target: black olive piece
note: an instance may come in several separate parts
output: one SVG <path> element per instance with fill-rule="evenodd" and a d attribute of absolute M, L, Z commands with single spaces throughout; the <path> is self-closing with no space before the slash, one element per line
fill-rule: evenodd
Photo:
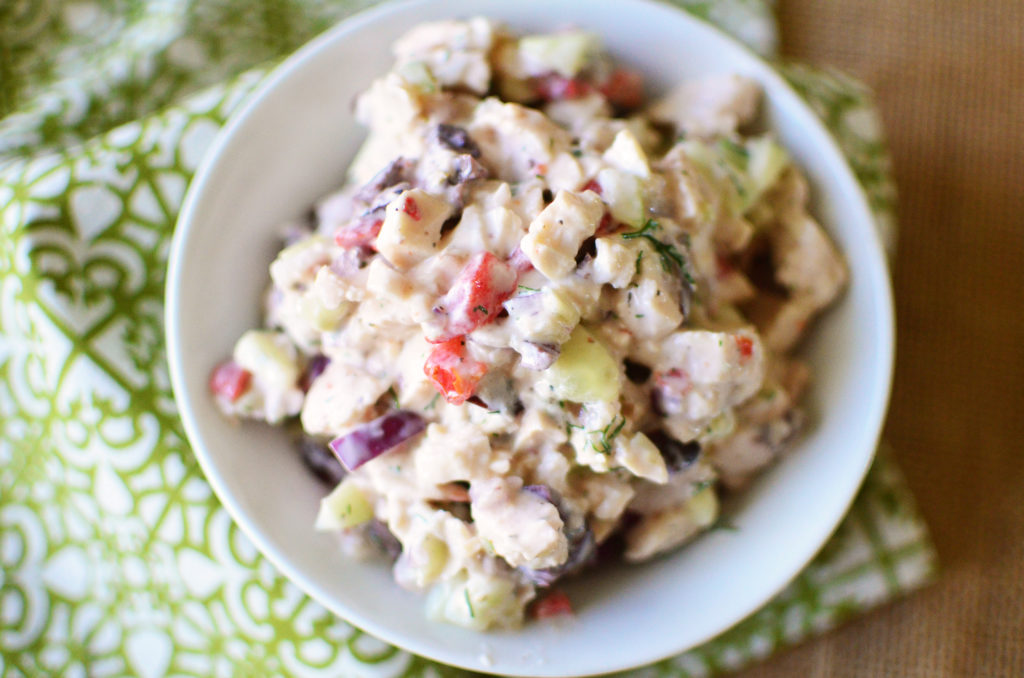
<path fill-rule="evenodd" d="M 478 395 L 473 395 L 467 398 L 465 402 L 478 406 L 487 410 L 488 406 Z"/>
<path fill-rule="evenodd" d="M 442 123 L 437 126 L 435 132 L 437 140 L 444 146 L 451 150 L 467 153 L 475 158 L 480 157 L 480 150 L 478 146 L 471 138 L 466 130 L 458 126 Z"/>
<path fill-rule="evenodd" d="M 663 431 L 659 430 L 645 435 L 654 443 L 661 453 L 669 473 L 681 472 L 696 462 L 702 450 L 701 445 L 695 441 L 691 441 L 684 443 L 672 437 Z"/>
<path fill-rule="evenodd" d="M 376 519 L 372 519 L 365 527 L 365 533 L 371 543 L 385 556 L 394 562 L 402 551 L 402 545 L 390 530 L 385 523 Z"/>
<path fill-rule="evenodd" d="M 440 233 L 442 237 L 455 228 L 458 224 L 461 218 L 461 212 L 450 217 L 442 224 Z"/>
<path fill-rule="evenodd" d="M 452 186 L 457 186 L 478 179 L 483 179 L 489 177 L 489 170 L 469 154 L 464 153 L 455 157 L 452 162 L 452 172 L 447 178 L 447 183 Z"/>
<path fill-rule="evenodd" d="M 369 180 L 354 196 L 354 200 L 369 204 L 381 191 L 394 186 L 406 180 L 414 166 L 414 161 L 400 157 L 393 160 Z"/>
<path fill-rule="evenodd" d="M 301 457 L 305 465 L 317 478 L 330 487 L 336 486 L 346 476 L 346 471 L 337 457 L 326 444 L 308 436 L 302 436 L 296 443 Z"/>
<path fill-rule="evenodd" d="M 310 206 L 304 214 L 304 223 L 311 231 L 316 228 L 319 222 L 318 212 L 315 206 Z"/>
<path fill-rule="evenodd" d="M 582 243 L 579 250 L 576 255 L 575 260 L 578 267 L 588 256 L 592 258 L 596 256 L 596 238 L 592 236 L 585 239 Z"/>
<path fill-rule="evenodd" d="M 625 359 L 623 362 L 625 369 L 625 374 L 630 381 L 635 384 L 642 384 L 648 381 L 652 374 L 652 369 L 644 364 Z"/>

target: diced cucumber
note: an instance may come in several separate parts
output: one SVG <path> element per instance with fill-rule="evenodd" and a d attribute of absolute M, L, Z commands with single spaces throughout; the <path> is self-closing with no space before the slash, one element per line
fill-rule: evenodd
<path fill-rule="evenodd" d="M 280 251 L 270 266 L 270 273 L 275 286 L 281 289 L 289 289 L 302 282 L 308 282 L 314 270 L 329 262 L 332 243 L 329 237 L 320 235 L 312 235 L 288 246 Z"/>
<path fill-rule="evenodd" d="M 762 195 L 776 183 L 784 170 L 791 163 L 791 159 L 787 151 L 770 136 L 764 136 L 750 139 L 747 143 L 749 158 L 747 166 L 750 182 L 750 187 L 748 197 L 748 208 L 759 200 Z"/>
<path fill-rule="evenodd" d="M 546 287 L 541 291 L 543 312 L 547 319 L 545 331 L 539 332 L 539 335 L 554 343 L 562 344 L 568 340 L 573 330 L 580 321 L 580 313 L 576 306 L 561 293 L 551 287 Z"/>
<path fill-rule="evenodd" d="M 600 48 L 600 41 L 595 35 L 581 31 L 569 31 L 559 33 L 527 36 L 520 40 L 519 47 L 521 54 L 530 62 L 546 70 L 552 70 L 565 77 L 572 78 L 585 68 L 592 57 Z"/>
<path fill-rule="evenodd" d="M 701 442 L 707 442 L 723 439 L 731 435 L 735 431 L 736 418 L 733 409 L 729 408 L 721 412 L 711 420 L 706 429 L 705 434 L 701 436 Z"/>
<path fill-rule="evenodd" d="M 233 355 L 235 362 L 255 375 L 270 388 L 285 390 L 295 387 L 300 374 L 297 358 L 297 351 L 286 336 L 282 333 L 270 330 L 249 330 L 241 336 L 235 346 Z"/>
<path fill-rule="evenodd" d="M 344 301 L 334 308 L 328 308 L 315 293 L 307 293 L 300 298 L 300 311 L 303 318 L 313 329 L 319 332 L 329 332 L 335 330 L 343 319 L 347 316 L 353 305 Z"/>
<path fill-rule="evenodd" d="M 322 499 L 315 524 L 317 530 L 330 531 L 354 527 L 367 522 L 373 518 L 373 509 L 363 493 L 347 478 L 341 482 L 330 494 Z"/>
<path fill-rule="evenodd" d="M 685 153 L 709 172 L 730 184 L 736 193 L 732 205 L 738 214 L 746 213 L 776 181 L 791 161 L 787 152 L 768 135 L 749 139 L 742 143 L 726 138 L 719 139 L 714 145 L 698 140 L 689 140 L 683 143 Z"/>
<path fill-rule="evenodd" d="M 527 297 L 514 298 L 505 304 L 510 314 L 510 319 L 517 331 L 524 339 L 538 343 L 548 343 L 560 345 L 568 340 L 573 329 L 580 321 L 580 314 L 576 306 L 561 293 L 550 287 L 545 287 L 538 294 L 539 300 L 531 294 Z"/>
<path fill-rule="evenodd" d="M 697 525 L 701 528 L 706 528 L 713 524 L 718 517 L 719 513 L 719 502 L 713 486 L 708 486 L 700 490 L 689 499 L 686 505 L 687 510 L 690 516 Z"/>
<path fill-rule="evenodd" d="M 602 190 L 602 199 L 608 204 L 610 212 L 615 219 L 636 228 L 642 226 L 645 221 L 644 188 L 644 182 L 640 177 L 624 171 L 610 168 L 606 168 L 597 173 L 596 180 L 600 185 Z"/>
<path fill-rule="evenodd" d="M 568 341 L 562 345 L 562 350 L 558 359 L 545 373 L 545 380 L 558 398 L 578 402 L 610 402 L 618 399 L 620 387 L 618 366 L 606 348 L 583 326 L 579 325 L 573 331 Z"/>
<path fill-rule="evenodd" d="M 438 83 L 433 74 L 426 64 L 421 61 L 410 61 L 399 66 L 396 71 L 402 78 L 407 83 L 425 94 L 432 94 L 438 91 L 439 88 Z"/>
<path fill-rule="evenodd" d="M 511 579 L 481 575 L 470 577 L 463 573 L 437 585 L 431 590 L 427 600 L 427 614 L 431 619 L 450 623 L 476 630 L 483 630 L 493 627 L 517 627 L 522 618 L 522 609 L 515 593 L 515 586 Z"/>
<path fill-rule="evenodd" d="M 431 535 L 426 535 L 421 543 L 417 554 L 419 562 L 416 575 L 417 585 L 424 588 L 439 577 L 447 564 L 450 556 L 449 550 L 445 542 Z"/>

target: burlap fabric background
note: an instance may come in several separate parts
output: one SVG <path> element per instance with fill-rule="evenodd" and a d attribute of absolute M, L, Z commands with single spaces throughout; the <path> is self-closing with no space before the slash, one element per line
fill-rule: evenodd
<path fill-rule="evenodd" d="M 879 2 L 875 0 L 779 0 L 785 55 L 817 65 L 832 65 L 858 76 L 875 89 L 890 141 L 900 193 L 900 241 L 894 279 L 898 318 L 898 363 L 887 434 L 932 531 L 944 570 L 936 586 L 857 619 L 826 637 L 771 659 L 742 677 L 919 676 L 923 677 L 1024 676 L 1024 255 L 1024 3 L 1019 0 Z"/>

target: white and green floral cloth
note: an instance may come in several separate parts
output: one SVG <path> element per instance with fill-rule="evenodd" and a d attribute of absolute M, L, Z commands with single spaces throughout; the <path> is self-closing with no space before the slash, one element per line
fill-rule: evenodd
<path fill-rule="evenodd" d="M 0 676 L 450 676 L 465 674 L 384 645 L 336 618 L 289 583 L 254 549 L 213 496 L 184 438 L 168 382 L 163 344 L 162 311 L 166 260 L 177 213 L 190 179 L 216 132 L 276 61 L 325 27 L 372 2 L 361 0 L 0 0 Z M 882 452 L 848 518 L 815 561 L 774 601 L 732 630 L 700 648 L 635 673 L 644 676 L 703 676 L 738 668 L 931 580 L 935 552 L 890 454 Z M 782 70 L 833 129 L 867 190 L 889 243 L 893 193 L 877 120 L 863 87 L 839 75 L 787 64 Z M 775 31 L 770 9 L 762 0 L 678 1 L 678 5 L 731 31 L 766 55 L 775 49 Z"/>

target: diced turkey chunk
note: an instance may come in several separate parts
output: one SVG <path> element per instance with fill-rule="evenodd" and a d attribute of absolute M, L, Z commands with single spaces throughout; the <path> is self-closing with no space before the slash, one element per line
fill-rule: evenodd
<path fill-rule="evenodd" d="M 848 274 L 842 258 L 822 228 L 806 211 L 807 190 L 806 181 L 792 169 L 787 171 L 766 198 L 776 206 L 776 217 L 767 230 L 776 281 L 787 290 L 788 296 L 784 299 L 767 294 L 756 300 L 751 309 L 751 316 L 761 331 L 768 346 L 776 352 L 784 352 L 790 349 L 802 335 L 809 321 L 837 297 L 847 282 Z"/>
<path fill-rule="evenodd" d="M 305 432 L 315 435 L 334 435 L 350 426 L 369 419 L 375 402 L 388 390 L 389 382 L 350 365 L 333 360 L 311 386 L 301 413 L 301 421 Z"/>
<path fill-rule="evenodd" d="M 834 299 L 845 284 L 847 277 L 845 265 L 835 248 L 816 221 L 806 213 L 787 220 L 771 231 L 777 280 L 795 296 L 805 297 L 815 306 L 815 310 L 822 308 Z"/>
<path fill-rule="evenodd" d="M 385 77 L 377 80 L 356 101 L 355 118 L 369 129 L 369 135 L 349 167 L 348 176 L 353 184 L 361 185 L 371 180 L 387 162 L 399 156 L 415 157 L 421 153 L 425 146 L 418 121 L 423 111 L 422 95 L 417 89 L 396 73 L 391 73 Z"/>
<path fill-rule="evenodd" d="M 536 570 L 563 564 L 568 556 L 568 543 L 562 529 L 563 523 L 554 504 L 530 492 L 523 491 L 521 479 L 511 478 L 491 478 L 471 484 L 470 492 L 472 516 L 480 536 L 490 542 L 496 553 L 502 557 L 513 567 L 526 566 Z"/>
<path fill-rule="evenodd" d="M 431 316 L 432 297 L 421 290 L 406 277 L 382 259 L 377 258 L 369 264 L 365 287 L 366 291 L 374 297 L 371 301 L 362 305 L 361 310 L 364 319 L 386 325 L 397 323 L 414 324 L 422 322 Z"/>
<path fill-rule="evenodd" d="M 705 421 L 742 402 L 758 391 L 764 378 L 764 350 L 757 334 L 749 330 L 741 330 L 734 332 L 715 332 L 700 330 L 685 330 L 669 335 L 664 341 L 663 358 L 656 376 L 660 386 L 657 393 L 662 410 L 670 417 L 680 417 L 688 421 Z"/>
<path fill-rule="evenodd" d="M 453 429 L 440 424 L 430 424 L 421 443 L 415 450 L 413 459 L 417 476 L 422 484 L 432 486 L 457 481 L 472 481 L 485 478 L 493 472 L 489 465 L 492 457 L 487 436 L 478 430 L 469 431 L 464 427 Z"/>
<path fill-rule="evenodd" d="M 401 192 L 387 207 L 384 220 L 376 242 L 376 248 L 392 265 L 402 270 L 408 269 L 439 251 L 442 226 L 452 212 L 451 205 L 441 198 L 418 189 Z"/>
<path fill-rule="evenodd" d="M 492 21 L 481 17 L 476 17 L 466 21 L 444 20 L 420 24 L 407 32 L 393 44 L 392 51 L 396 58 L 400 60 L 413 58 L 433 49 L 444 48 L 450 51 L 467 50 L 489 50 L 494 42 L 495 26 Z"/>
<path fill-rule="evenodd" d="M 557 279 L 566 275 L 576 267 L 575 258 L 584 240 L 593 235 L 604 213 L 604 206 L 599 196 L 591 191 L 580 193 L 561 191 L 555 197 L 554 201 L 540 212 L 530 225 L 528 233 L 521 241 L 520 248 L 535 268 L 549 279 Z"/>
<path fill-rule="evenodd" d="M 553 120 L 576 134 L 586 125 L 596 119 L 602 119 L 607 117 L 611 111 L 606 99 L 598 93 L 591 93 L 575 99 L 563 99 L 550 102 L 544 108 L 545 114 Z"/>
<path fill-rule="evenodd" d="M 799 431 L 803 423 L 803 416 L 799 410 L 790 410 L 774 420 L 762 424 L 743 426 L 732 436 L 715 446 L 711 455 L 712 462 L 726 487 L 738 489 L 744 486 L 751 477 L 778 457 L 788 443 Z"/>
<path fill-rule="evenodd" d="M 486 209 L 474 204 L 466 207 L 462 213 L 460 221 L 452 233 L 445 250 L 470 254 L 482 251 L 489 251 L 501 258 L 507 258 L 512 252 L 514 246 L 525 233 L 526 229 L 522 221 L 514 211 L 502 206 L 493 207 Z"/>
<path fill-rule="evenodd" d="M 713 488 L 708 487 L 694 495 L 684 503 L 644 517 L 626 532 L 627 547 L 624 556 L 627 560 L 635 562 L 646 560 L 657 554 L 674 548 L 689 540 L 701 531 L 712 525 L 717 518 L 719 510 L 718 500 Z"/>
<path fill-rule="evenodd" d="M 407 33 L 393 45 L 393 51 L 398 62 L 396 69 L 401 72 L 404 65 L 420 63 L 425 66 L 438 84 L 447 87 L 461 87 L 482 95 L 487 91 L 491 77 L 488 53 L 494 41 L 494 25 L 486 19 L 476 18 L 467 21 L 440 21 L 420 25 Z"/>
<path fill-rule="evenodd" d="M 633 513 L 646 515 L 660 512 L 686 502 L 695 494 L 703 489 L 712 485 L 718 477 L 712 465 L 706 461 L 706 454 L 701 459 L 687 468 L 675 471 L 663 485 L 650 482 L 635 482 L 636 492 L 627 509 Z"/>
<path fill-rule="evenodd" d="M 285 333 L 272 330 L 249 330 L 240 337 L 234 348 L 233 361 L 251 380 L 250 385 L 234 399 L 218 397 L 218 403 L 226 414 L 264 420 L 270 423 L 277 423 L 287 417 L 297 414 L 303 404 L 303 393 L 297 383 L 300 372 L 299 358 L 295 346 Z"/>
<path fill-rule="evenodd" d="M 616 288 L 625 288 L 633 279 L 637 269 L 637 260 L 640 251 L 641 243 L 635 240 L 625 240 L 619 236 L 615 235 L 596 238 L 595 243 L 596 252 L 591 271 L 594 280 L 599 283 L 607 283 Z"/>
<path fill-rule="evenodd" d="M 495 98 L 487 98 L 478 105 L 468 131 L 481 149 L 482 161 L 494 177 L 507 181 L 523 181 L 543 174 L 546 167 L 558 153 L 569 151 L 571 134 L 537 110 L 513 103 L 503 103 Z"/>
<path fill-rule="evenodd" d="M 277 256 L 270 266 L 271 279 L 277 289 L 286 290 L 304 286 L 310 284 L 319 269 L 331 261 L 332 254 L 336 250 L 328 237 L 314 236 L 298 242 L 283 249 Z"/>
<path fill-rule="evenodd" d="M 652 120 L 673 125 L 676 130 L 689 136 L 708 137 L 732 134 L 741 126 L 751 121 L 756 114 L 760 96 L 760 88 L 755 80 L 737 75 L 715 75 L 687 81 L 674 88 L 663 98 L 652 105 L 648 112 Z"/>
<path fill-rule="evenodd" d="M 639 284 L 619 292 L 619 302 L 616 307 L 618 314 L 622 321 L 637 337 L 655 339 L 665 336 L 677 328 L 684 318 L 679 307 L 679 296 L 662 283 L 666 281 L 653 278 L 643 278 Z"/>

